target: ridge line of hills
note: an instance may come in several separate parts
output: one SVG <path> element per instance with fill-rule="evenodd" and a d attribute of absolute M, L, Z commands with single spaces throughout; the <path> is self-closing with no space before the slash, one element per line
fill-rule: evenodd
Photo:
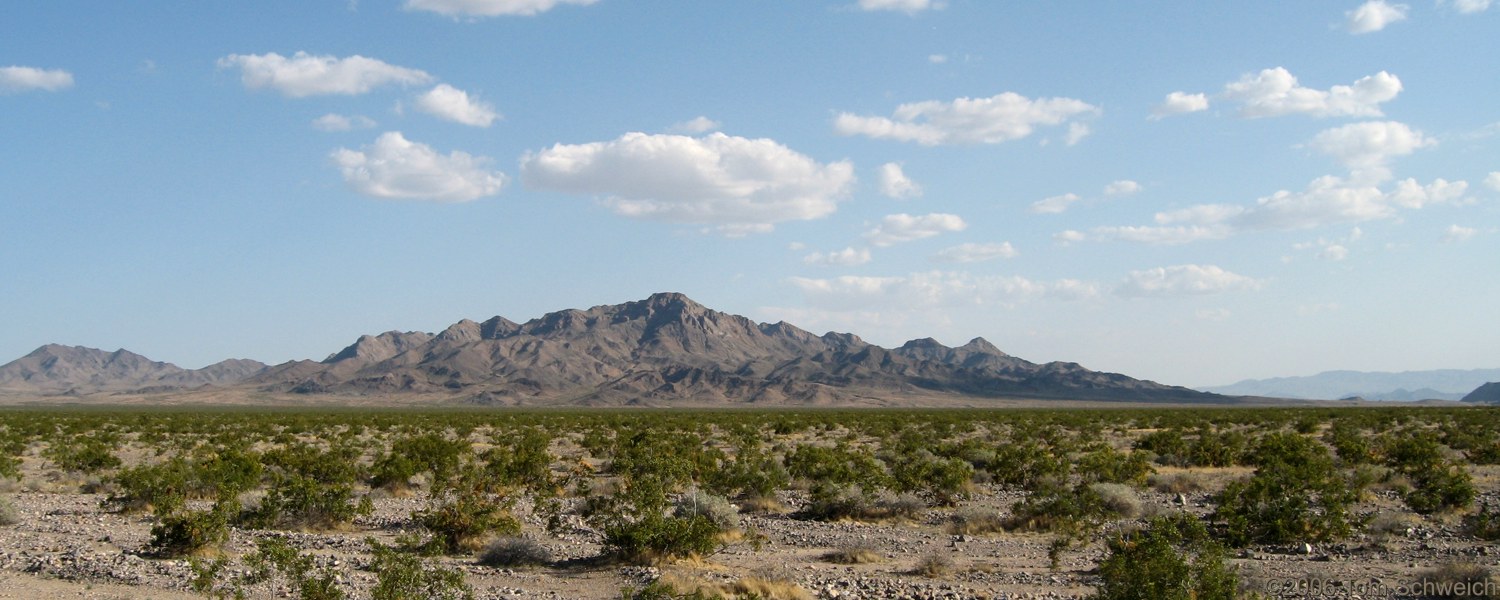
<path fill-rule="evenodd" d="M 1156 402 L 1226 402 L 1231 398 L 1088 369 L 1070 362 L 1034 363 L 1006 354 L 981 337 L 954 348 L 925 337 L 888 350 L 851 334 L 831 332 L 818 336 L 784 322 L 768 324 L 707 308 L 678 293 L 659 293 L 638 301 L 553 312 L 520 324 L 498 316 L 481 322 L 464 319 L 437 333 L 392 331 L 363 337 L 321 361 L 299 360 L 273 365 L 235 358 L 192 371 L 123 350 L 113 352 L 50 344 L 0 367 L 0 391 L 16 394 L 73 395 L 108 393 L 157 393 L 214 388 L 254 389 L 261 392 L 359 397 L 410 394 L 438 395 L 459 402 L 492 405 L 709 405 L 732 404 L 781 405 L 900 404 L 903 398 L 918 396 Z"/>

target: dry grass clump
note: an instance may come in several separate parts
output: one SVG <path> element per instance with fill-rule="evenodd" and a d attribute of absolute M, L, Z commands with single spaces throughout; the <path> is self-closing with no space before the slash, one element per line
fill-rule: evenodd
<path fill-rule="evenodd" d="M 950 519 L 948 527 L 948 533 L 956 535 L 969 535 L 993 533 L 999 533 L 1006 530 L 1006 520 L 998 510 L 975 507 L 969 507 L 956 510 Z"/>
<path fill-rule="evenodd" d="M 1454 562 L 1445 564 L 1423 572 L 1419 574 L 1413 591 L 1421 598 L 1434 598 L 1472 600 L 1500 598 L 1500 585 L 1488 568 L 1471 562 Z"/>
<path fill-rule="evenodd" d="M 20 519 L 18 511 L 8 499 L 0 497 L 0 526 L 6 526 L 18 523 Z"/>
<path fill-rule="evenodd" d="M 668 573 L 660 578 L 655 587 L 673 597 L 712 598 L 722 600 L 814 600 L 814 596 L 794 582 L 778 579 L 753 576 L 745 577 L 728 584 L 715 583 Z"/>
<path fill-rule="evenodd" d="M 1191 473 L 1185 472 L 1175 472 L 1177 473 L 1151 475 L 1148 479 L 1148 484 L 1154 489 L 1162 493 L 1179 494 L 1204 491 L 1205 485 L 1201 478 Z"/>
<path fill-rule="evenodd" d="M 753 495 L 744 497 L 739 503 L 741 513 L 754 514 L 777 513 L 785 512 L 788 509 L 773 495 L 762 496 L 756 495 Z"/>
<path fill-rule="evenodd" d="M 918 560 L 912 571 L 913 574 L 920 575 L 930 578 L 936 578 L 944 576 L 952 572 L 954 568 L 954 562 L 947 554 L 933 553 L 925 556 Z"/>
<path fill-rule="evenodd" d="M 539 542 L 533 539 L 516 536 L 503 536 L 492 541 L 481 551 L 478 557 L 479 564 L 492 567 L 510 567 L 543 565 L 551 562 L 552 558 L 549 550 Z"/>
<path fill-rule="evenodd" d="M 875 545 L 864 541 L 860 541 L 848 544 L 824 554 L 821 558 L 828 562 L 848 565 L 873 563 L 883 560 L 883 556 Z"/>
<path fill-rule="evenodd" d="M 1127 485 L 1115 483 L 1094 483 L 1089 486 L 1100 497 L 1103 507 L 1109 512 L 1124 518 L 1133 518 L 1141 514 L 1141 501 L 1133 488 Z"/>

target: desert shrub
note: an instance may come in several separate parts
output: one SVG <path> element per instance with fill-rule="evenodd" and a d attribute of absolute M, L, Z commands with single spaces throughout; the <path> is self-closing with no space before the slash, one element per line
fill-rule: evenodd
<path fill-rule="evenodd" d="M 151 528 L 148 549 L 154 554 L 164 557 L 179 557 L 213 552 L 228 540 L 230 519 L 238 507 L 231 502 L 220 502 L 208 511 L 186 511 L 165 515 Z"/>
<path fill-rule="evenodd" d="M 191 468 L 184 459 L 174 458 L 163 463 L 122 469 L 112 477 L 118 490 L 105 499 L 104 504 L 122 512 L 155 511 L 159 516 L 175 513 L 186 501 L 189 490 L 193 487 Z"/>
<path fill-rule="evenodd" d="M 512 567 L 542 565 L 552 561 L 551 552 L 537 540 L 523 537 L 509 535 L 494 539 L 479 553 L 478 563 L 485 566 L 496 567 Z"/>
<path fill-rule="evenodd" d="M 996 482 L 1031 489 L 1044 479 L 1066 476 L 1070 468 L 1070 464 L 1064 456 L 1033 441 L 1028 440 L 996 446 L 992 458 L 985 464 L 985 468 Z"/>
<path fill-rule="evenodd" d="M 1133 518 L 1141 513 L 1141 502 L 1135 490 L 1127 485 L 1116 483 L 1094 483 L 1089 485 L 1090 490 L 1098 495 L 1104 510 L 1111 514 L 1127 518 Z"/>
<path fill-rule="evenodd" d="M 888 466 L 892 489 L 903 492 L 924 492 L 930 495 L 940 504 L 952 504 L 959 496 L 966 496 L 974 473 L 973 466 L 961 458 L 937 456 L 925 448 L 931 441 L 910 431 L 884 451 L 881 457 Z"/>
<path fill-rule="evenodd" d="M 260 484 L 264 469 L 259 454 L 234 446 L 226 446 L 215 449 L 206 449 L 195 454 L 192 464 L 193 475 L 190 481 L 189 491 L 195 496 L 201 498 L 228 498 L 253 489 Z"/>
<path fill-rule="evenodd" d="M 945 554 L 939 553 L 931 553 L 920 558 L 914 566 L 911 573 L 931 578 L 936 578 L 944 576 L 952 572 L 954 565 L 952 558 Z"/>
<path fill-rule="evenodd" d="M 1227 467 L 1242 462 L 1249 439 L 1240 431 L 1211 429 L 1207 427 L 1201 427 L 1196 438 L 1189 447 L 1186 463 L 1191 466 Z"/>
<path fill-rule="evenodd" d="M 951 517 L 948 527 L 948 532 L 952 534 L 975 534 L 994 533 L 1006 531 L 1007 520 L 996 510 L 973 507 L 956 510 Z"/>
<path fill-rule="evenodd" d="M 1161 429 L 1147 434 L 1136 440 L 1134 444 L 1134 448 L 1152 452 L 1158 455 L 1157 462 L 1177 466 L 1187 466 L 1188 444 L 1181 430 L 1175 429 Z"/>
<path fill-rule="evenodd" d="M 698 515 L 706 518 L 722 531 L 726 531 L 738 528 L 740 524 L 739 510 L 725 498 L 695 490 L 679 497 L 674 506 L 674 516 L 678 518 L 690 518 Z"/>
<path fill-rule="evenodd" d="M 49 446 L 44 455 L 61 469 L 89 474 L 119 467 L 122 461 L 113 454 L 112 445 L 96 436 L 79 436 L 70 440 L 56 442 Z"/>
<path fill-rule="evenodd" d="M 814 486 L 810 493 L 810 501 L 801 513 L 802 517 L 815 520 L 828 521 L 863 518 L 871 512 L 872 499 L 863 489 L 855 485 L 840 485 L 828 483 L 819 483 Z"/>
<path fill-rule="evenodd" d="M 1057 482 L 1043 483 L 1039 489 L 1013 505 L 1007 529 L 1030 531 L 1048 531 L 1071 537 L 1081 536 L 1097 530 L 1112 514 L 1099 493 L 1086 484 L 1069 487 Z"/>
<path fill-rule="evenodd" d="M 1480 539 L 1490 541 L 1500 540 L 1500 513 L 1491 511 L 1490 505 L 1485 504 L 1479 511 L 1467 517 L 1464 521 L 1465 530 L 1472 535 Z"/>
<path fill-rule="evenodd" d="M 914 519 L 920 516 L 927 508 L 927 504 L 921 497 L 909 492 L 897 493 L 886 491 L 877 494 L 868 516 L 880 518 L 909 519 Z"/>
<path fill-rule="evenodd" d="M 485 452 L 486 473 L 503 486 L 523 487 L 540 496 L 549 497 L 556 493 L 557 483 L 552 474 L 550 468 L 554 458 L 548 449 L 552 438 L 544 429 L 526 428 L 504 436 L 496 436 L 496 447 Z"/>
<path fill-rule="evenodd" d="M 1153 471 L 1146 453 L 1142 451 L 1122 453 L 1106 445 L 1078 457 L 1075 470 L 1085 481 L 1135 485 L 1142 485 Z"/>
<path fill-rule="evenodd" d="M 468 485 L 451 491 L 442 497 L 433 499 L 427 508 L 413 515 L 413 519 L 433 534 L 432 549 L 445 554 L 457 554 L 475 551 L 481 547 L 486 537 L 496 533 L 513 535 L 520 532 L 520 523 L 509 511 L 509 499 L 491 497 L 478 486 Z"/>
<path fill-rule="evenodd" d="M 261 459 L 266 467 L 285 478 L 289 476 L 308 479 L 319 483 L 337 485 L 351 484 L 361 479 L 362 469 L 358 461 L 359 451 L 351 446 L 334 444 L 325 450 L 303 442 L 292 441 L 262 454 Z"/>
<path fill-rule="evenodd" d="M 1419 432 L 1409 435 L 1398 435 L 1386 448 L 1387 464 L 1397 473 L 1407 478 L 1412 487 L 1404 493 L 1404 500 L 1412 510 L 1424 514 L 1470 506 L 1477 494 L 1471 477 L 1462 464 L 1448 459 L 1435 436 L 1429 432 Z"/>
<path fill-rule="evenodd" d="M 1356 465 L 1373 463 L 1376 459 L 1378 448 L 1371 440 L 1370 436 L 1351 421 L 1340 419 L 1334 421 L 1331 427 L 1324 435 L 1324 439 L 1334 450 L 1339 460 L 1348 465 Z"/>
<path fill-rule="evenodd" d="M 1190 473 L 1180 472 L 1167 475 L 1153 475 L 1147 480 L 1150 486 L 1160 492 L 1177 494 L 1202 491 L 1204 487 L 1201 478 Z"/>
<path fill-rule="evenodd" d="M 0 497 L 0 526 L 6 526 L 18 523 L 20 519 L 19 513 L 11 501 L 3 497 Z"/>
<path fill-rule="evenodd" d="M 348 483 L 323 483 L 312 478 L 301 476 L 277 476 L 259 506 L 241 514 L 238 520 L 241 525 L 261 529 L 285 529 L 332 530 L 347 525 L 357 516 L 369 511 L 363 503 L 354 503 L 354 494 L 352 485 Z"/>
<path fill-rule="evenodd" d="M 1102 583 L 1093 597 L 1097 600 L 1232 600 L 1237 596 L 1238 576 L 1224 566 L 1222 551 L 1214 543 L 1202 523 L 1190 515 L 1180 513 L 1173 516 L 1153 518 L 1145 529 L 1118 534 L 1110 538 L 1107 544 L 1109 554 L 1098 567 Z"/>
<path fill-rule="evenodd" d="M 19 479 L 21 462 L 20 458 L 8 451 L 0 451 L 0 479 Z"/>
<path fill-rule="evenodd" d="M 788 475 L 818 484 L 823 483 L 832 484 L 857 485 L 868 490 L 888 487 L 890 480 L 883 467 L 874 455 L 865 450 L 855 448 L 841 441 L 837 446 L 831 448 L 807 444 L 799 445 L 785 457 L 784 461 Z"/>
<path fill-rule="evenodd" d="M 1451 562 L 1419 573 L 1413 590 L 1419 596 L 1425 598 L 1460 599 L 1484 599 L 1500 597 L 1500 582 L 1496 581 L 1489 568 L 1470 562 Z"/>
<path fill-rule="evenodd" d="M 246 556 L 244 561 L 249 571 L 243 583 L 257 583 L 269 580 L 278 573 L 300 600 L 342 600 L 346 596 L 338 586 L 337 572 L 327 567 L 319 568 L 312 556 L 301 553 L 285 540 L 278 538 L 263 538 L 256 541 L 257 550 Z"/>
<path fill-rule="evenodd" d="M 876 545 L 868 542 L 853 542 L 830 551 L 822 555 L 822 559 L 828 562 L 847 565 L 873 563 L 881 561 L 883 556 Z"/>
<path fill-rule="evenodd" d="M 692 555 L 707 556 L 717 551 L 722 545 L 720 535 L 723 531 L 709 517 L 699 514 L 680 516 L 667 514 L 668 505 L 666 483 L 647 474 L 638 474 L 622 481 L 623 490 L 615 495 L 591 497 L 586 506 L 586 514 L 592 525 L 603 531 L 605 552 L 618 559 L 634 563 L 643 563 L 680 558 Z"/>
<path fill-rule="evenodd" d="M 725 461 L 715 473 L 705 483 L 711 491 L 728 496 L 738 495 L 747 498 L 773 498 L 776 491 L 787 487 L 790 477 L 782 463 L 772 454 L 764 450 L 757 434 L 750 432 L 736 438 L 733 458 Z"/>
<path fill-rule="evenodd" d="M 1281 543 L 1321 541 L 1343 538 L 1351 532 L 1355 519 L 1349 508 L 1358 499 L 1359 488 L 1335 468 L 1327 450 L 1317 442 L 1294 433 L 1272 433 L 1263 437 L 1252 455 L 1258 467 L 1249 479 L 1230 483 L 1219 496 L 1215 518 L 1225 524 L 1227 542 L 1237 547 L 1257 543 Z"/>
<path fill-rule="evenodd" d="M 396 549 L 384 546 L 369 538 L 366 543 L 371 547 L 374 556 L 371 567 L 377 574 L 377 583 L 370 593 L 373 600 L 473 600 L 473 591 L 465 582 L 462 572 L 432 564 L 420 556 L 401 552 Z"/>

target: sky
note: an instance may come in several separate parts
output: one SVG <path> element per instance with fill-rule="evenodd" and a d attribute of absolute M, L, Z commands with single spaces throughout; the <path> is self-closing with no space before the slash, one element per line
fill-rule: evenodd
<path fill-rule="evenodd" d="M 811 330 L 851 332 L 887 348 L 924 336 L 955 346 L 981 335 L 1008 353 L 1037 362 L 1061 360 L 1170 384 L 1204 386 L 1338 369 L 1387 371 L 1500 367 L 1500 0 L 1274 2 L 883 0 L 696 2 L 649 0 L 314 0 L 252 2 L 9 2 L 0 17 L 0 363 L 49 343 L 125 349 L 192 369 L 231 357 L 273 362 L 326 357 L 362 335 L 391 330 L 436 332 L 463 318 L 528 320 L 554 310 L 620 303 L 674 290 L 718 310 Z"/>

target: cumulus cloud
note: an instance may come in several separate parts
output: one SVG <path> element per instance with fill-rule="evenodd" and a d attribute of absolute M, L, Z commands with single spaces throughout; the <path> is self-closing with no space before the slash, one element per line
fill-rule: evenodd
<path fill-rule="evenodd" d="M 1200 93 L 1189 94 L 1181 91 L 1176 91 L 1168 94 L 1162 103 L 1153 108 L 1150 119 L 1159 119 L 1169 116 L 1194 112 L 1206 111 L 1209 107 L 1209 100 L 1206 94 Z"/>
<path fill-rule="evenodd" d="M 1065 212 L 1072 204 L 1082 199 L 1077 194 L 1069 193 L 1059 195 L 1051 196 L 1035 202 L 1030 207 L 1030 212 L 1037 214 L 1055 214 Z"/>
<path fill-rule="evenodd" d="M 1495 191 L 1500 191 L 1500 171 L 1490 172 L 1483 182 L 1485 186 Z"/>
<path fill-rule="evenodd" d="M 1473 228 L 1461 226 L 1455 224 L 1448 227 L 1441 238 L 1444 243 L 1457 243 L 1465 241 L 1473 237 L 1477 234 L 1477 230 Z"/>
<path fill-rule="evenodd" d="M 740 234 L 768 231 L 773 223 L 821 218 L 834 212 L 855 179 L 851 162 L 844 161 L 822 164 L 769 139 L 750 139 L 715 133 L 700 137 L 632 132 L 610 141 L 576 144 L 560 144 L 522 157 L 521 176 L 527 187 L 602 197 L 603 204 L 618 214 L 629 217 L 675 222 L 724 226 L 723 233 Z"/>
<path fill-rule="evenodd" d="M 1049 281 L 1039 281 L 1017 276 L 977 276 L 966 272 L 932 271 L 899 276 L 846 276 L 822 279 L 794 277 L 789 280 L 814 305 L 844 309 L 873 308 L 926 308 L 942 306 L 979 306 L 988 305 L 1011 306 L 1027 301 L 1043 299 L 1076 300 L 1088 299 L 1099 295 L 1099 286 L 1094 283 L 1068 279 Z"/>
<path fill-rule="evenodd" d="M 367 129 L 375 126 L 376 122 L 366 116 L 360 115 L 347 116 L 333 113 L 329 113 L 315 119 L 311 123 L 314 129 L 327 132 L 337 132 L 350 131 L 356 129 Z"/>
<path fill-rule="evenodd" d="M 357 55 L 343 58 L 326 55 L 312 55 L 298 51 L 291 59 L 275 53 L 259 55 L 232 54 L 218 60 L 218 68 L 240 68 L 242 85 L 250 89 L 271 88 L 288 97 L 303 97 L 319 95 L 358 95 L 386 85 L 416 85 L 430 82 L 434 78 L 424 71 L 391 65 L 382 61 Z"/>
<path fill-rule="evenodd" d="M 871 262 L 871 252 L 867 249 L 856 249 L 852 247 L 848 247 L 842 250 L 823 253 L 813 253 L 804 257 L 803 262 L 810 265 L 825 266 L 857 266 Z"/>
<path fill-rule="evenodd" d="M 1008 242 L 999 243 L 966 243 L 944 249 L 935 254 L 931 259 L 941 262 L 968 263 L 985 261 L 1003 258 L 1012 258 L 1018 255 L 1018 251 Z"/>
<path fill-rule="evenodd" d="M 1137 182 L 1132 180 L 1117 180 L 1105 186 L 1103 190 L 1104 195 L 1113 197 L 1133 195 L 1142 191 L 1143 186 Z"/>
<path fill-rule="evenodd" d="M 1419 149 L 1435 145 L 1436 141 L 1402 123 L 1391 121 L 1371 121 L 1351 124 L 1325 130 L 1316 135 L 1308 144 L 1310 148 L 1334 158 L 1353 171 L 1366 173 L 1377 182 L 1390 177 L 1385 168 L 1390 159 L 1411 154 Z"/>
<path fill-rule="evenodd" d="M 1299 114 L 1321 117 L 1373 117 L 1382 115 L 1379 105 L 1396 97 L 1403 88 L 1399 78 L 1385 71 L 1361 78 L 1349 86 L 1337 85 L 1325 91 L 1301 86 L 1296 78 L 1283 67 L 1263 70 L 1253 75 L 1247 74 L 1237 81 L 1226 85 L 1222 97 L 1240 103 L 1239 115 L 1246 118 L 1257 118 Z"/>
<path fill-rule="evenodd" d="M 840 113 L 835 120 L 835 132 L 845 136 L 860 135 L 880 139 L 890 139 L 927 145 L 984 143 L 993 144 L 1027 137 L 1039 126 L 1057 126 L 1079 117 L 1095 115 L 1102 111 L 1097 107 L 1072 98 L 1043 98 L 1034 100 L 1011 92 L 1005 92 L 989 98 L 959 98 L 950 102 L 928 101 L 904 104 L 897 107 L 891 118 Z"/>
<path fill-rule="evenodd" d="M 699 116 L 692 119 L 674 124 L 668 130 L 675 133 L 692 134 L 699 134 L 717 130 L 722 124 L 705 116 Z"/>
<path fill-rule="evenodd" d="M 54 92 L 74 86 L 74 78 L 68 71 L 53 69 L 41 69 L 32 67 L 11 65 L 6 67 L 0 67 L 0 93 L 17 93 L 31 91 L 45 91 Z"/>
<path fill-rule="evenodd" d="M 1380 31 L 1390 24 L 1405 20 L 1410 6 L 1403 4 L 1391 4 L 1383 0 L 1369 0 L 1358 7 L 1346 12 L 1346 29 L 1353 34 L 1362 34 Z"/>
<path fill-rule="evenodd" d="M 864 11 L 897 11 L 909 14 L 915 14 L 927 10 L 944 8 L 947 4 L 942 0 L 858 0 L 857 6 Z"/>
<path fill-rule="evenodd" d="M 1419 209 L 1427 205 L 1453 202 L 1461 198 L 1468 188 L 1464 181 L 1450 182 L 1440 178 L 1425 186 L 1412 179 L 1398 181 L 1388 192 L 1373 184 L 1354 182 L 1333 176 L 1324 176 L 1314 180 L 1302 191 L 1283 190 L 1262 198 L 1247 206 L 1217 204 L 1196 206 L 1181 210 L 1158 213 L 1155 220 L 1162 225 L 1176 225 L 1187 224 L 1221 231 L 1224 235 L 1245 230 L 1283 230 L 1304 229 L 1341 223 L 1353 223 L 1394 217 L 1400 209 Z"/>
<path fill-rule="evenodd" d="M 1257 289 L 1262 285 L 1260 281 L 1222 269 L 1218 266 L 1187 264 L 1131 272 L 1115 290 L 1118 295 L 1129 297 L 1152 297 L 1202 295 Z"/>
<path fill-rule="evenodd" d="M 1452 4 L 1455 10 L 1462 14 L 1475 14 L 1483 12 L 1489 9 L 1492 4 L 1492 0 L 1453 0 Z"/>
<path fill-rule="evenodd" d="M 493 122 L 501 117 L 490 104 L 483 102 L 464 91 L 445 84 L 440 84 L 416 98 L 416 106 L 419 110 L 448 121 L 476 127 L 489 127 Z"/>
<path fill-rule="evenodd" d="M 902 213 L 885 216 L 877 226 L 866 233 L 864 237 L 871 244 L 881 247 L 932 237 L 943 233 L 961 231 L 968 226 L 958 215 L 934 213 L 919 216 Z"/>
<path fill-rule="evenodd" d="M 927 57 L 929 63 L 934 64 L 944 64 L 949 61 L 949 57 L 944 54 L 931 54 Z"/>
<path fill-rule="evenodd" d="M 587 6 L 595 3 L 599 0 L 407 0 L 404 6 L 407 10 L 418 10 L 432 12 L 447 16 L 454 17 L 532 16 L 551 10 L 559 5 L 574 5 Z"/>
<path fill-rule="evenodd" d="M 392 131 L 380 135 L 373 144 L 357 151 L 341 148 L 332 153 L 333 160 L 340 168 L 347 184 L 360 193 L 380 198 L 413 199 L 453 202 L 463 202 L 499 193 L 506 182 L 506 175 L 487 169 L 491 160 L 456 151 L 443 155 L 427 145 L 407 140 L 401 133 Z"/>
<path fill-rule="evenodd" d="M 895 199 L 907 199 L 919 197 L 923 194 L 921 186 L 906 176 L 900 164 L 896 163 L 885 163 L 880 167 L 878 180 L 880 192 L 885 196 Z"/>

